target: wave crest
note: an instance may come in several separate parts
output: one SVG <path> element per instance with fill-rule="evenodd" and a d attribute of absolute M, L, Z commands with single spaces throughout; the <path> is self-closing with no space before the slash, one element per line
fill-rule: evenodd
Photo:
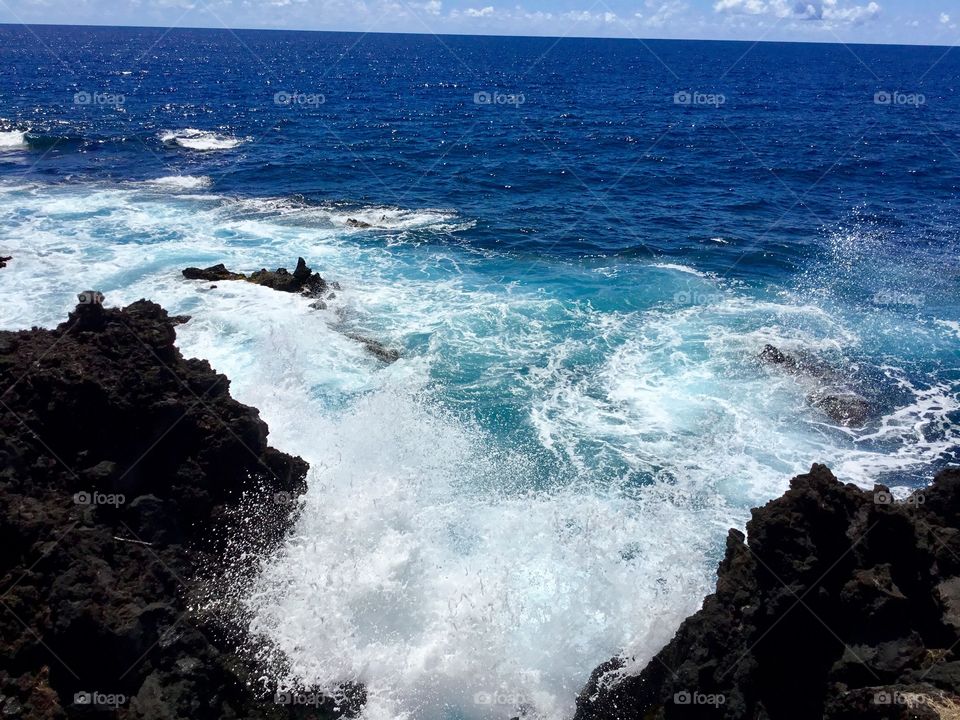
<path fill-rule="evenodd" d="M 249 139 L 190 128 L 181 130 L 169 130 L 161 133 L 160 138 L 165 145 L 174 146 L 197 151 L 213 151 L 234 149 Z"/>
<path fill-rule="evenodd" d="M 144 182 L 147 185 L 177 191 L 182 191 L 204 189 L 209 188 L 212 184 L 212 179 L 208 176 L 172 175 L 152 179 Z"/>
<path fill-rule="evenodd" d="M 0 131 L 0 150 L 6 150 L 19 149 L 28 147 L 26 131 L 10 130 L 8 131 Z"/>

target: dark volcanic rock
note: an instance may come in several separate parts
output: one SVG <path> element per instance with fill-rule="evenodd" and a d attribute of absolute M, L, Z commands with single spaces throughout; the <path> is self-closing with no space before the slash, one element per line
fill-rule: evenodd
<path fill-rule="evenodd" d="M 298 293 L 310 296 L 318 296 L 326 290 L 327 284 L 325 280 L 307 266 L 305 261 L 301 256 L 293 273 L 282 267 L 272 271 L 263 268 L 248 275 L 229 271 L 222 263 L 203 269 L 193 267 L 184 269 L 181 273 L 188 279 L 210 281 L 243 280 L 283 292 Z"/>
<path fill-rule="evenodd" d="M 187 268 L 182 271 L 183 276 L 188 279 L 210 281 L 241 280 L 246 278 L 245 274 L 231 272 L 222 263 L 203 269 L 193 267 Z"/>
<path fill-rule="evenodd" d="M 618 677 L 619 658 L 597 668 L 578 699 L 577 720 L 699 718 L 800 719 L 960 718 L 960 470 L 942 471 L 931 486 L 903 501 L 895 501 L 884 487 L 869 493 L 837 481 L 826 468 L 815 464 L 810 473 L 794 478 L 787 494 L 754 511 L 746 535 L 731 529 L 724 558 L 719 567 L 716 592 L 705 599 L 702 609 L 683 623 L 672 641 L 636 676 Z"/>
<path fill-rule="evenodd" d="M 334 714 L 332 701 L 310 708 L 275 703 L 262 687 L 249 660 L 235 649 L 244 643 L 242 621 L 195 612 L 196 600 L 210 592 L 198 578 L 209 576 L 229 547 L 232 553 L 247 552 L 251 561 L 274 546 L 290 524 L 289 504 L 273 502 L 277 495 L 297 495 L 305 489 L 306 463 L 267 446 L 268 429 L 255 410 L 230 398 L 228 378 L 214 372 L 206 361 L 184 359 L 175 346 L 174 323 L 158 305 L 141 300 L 122 310 L 82 303 L 58 329 L 0 333 L 0 691 L 0 712 L 8 718 L 106 718 L 181 719 L 328 717 Z"/>
<path fill-rule="evenodd" d="M 367 229 L 375 227 L 370 223 L 352 218 L 348 218 L 345 224 L 349 227 L 357 228 L 362 229 Z"/>
<path fill-rule="evenodd" d="M 253 283 L 266 286 L 279 291 L 300 293 L 307 295 L 319 295 L 326 289 L 327 284 L 320 275 L 311 271 L 301 256 L 293 273 L 284 268 L 279 268 L 273 272 L 263 269 L 253 273 L 246 279 Z"/>
<path fill-rule="evenodd" d="M 7 262 L 8 262 L 13 259 L 11 256 L 0 256 L 0 268 L 2 268 L 6 267 Z"/>

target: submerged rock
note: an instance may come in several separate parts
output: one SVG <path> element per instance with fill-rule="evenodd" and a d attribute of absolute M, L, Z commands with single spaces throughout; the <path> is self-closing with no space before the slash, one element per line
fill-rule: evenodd
<path fill-rule="evenodd" d="M 808 397 L 808 402 L 814 407 L 822 411 L 835 422 L 843 426 L 856 427 L 862 427 L 868 422 L 874 411 L 872 405 L 863 398 L 854 394 L 844 393 L 814 393 Z"/>
<path fill-rule="evenodd" d="M 774 366 L 792 375 L 802 376 L 817 386 L 807 397 L 807 402 L 825 414 L 835 423 L 849 427 L 863 427 L 875 413 L 873 405 L 866 399 L 844 385 L 844 379 L 842 375 L 820 359 L 805 355 L 798 357 L 786 354 L 774 346 L 767 344 L 757 357 L 762 363 Z"/>
<path fill-rule="evenodd" d="M 838 380 L 840 376 L 830 365 L 810 354 L 804 353 L 795 356 L 784 353 L 774 345 L 766 344 L 758 357 L 763 363 L 776 366 L 791 373 L 805 375 L 812 378 L 825 379 L 832 381 Z"/>
<path fill-rule="evenodd" d="M 821 717 L 830 720 L 958 717 L 960 703 L 960 470 L 943 470 L 931 486 L 899 502 L 881 485 L 871 493 L 839 482 L 824 466 L 814 465 L 809 474 L 797 476 L 784 496 L 754 510 L 745 535 L 733 529 L 728 535 L 725 556 L 718 569 L 716 592 L 705 599 L 701 610 L 683 622 L 675 636 L 637 675 L 621 676 L 624 658 L 615 658 L 596 669 L 577 701 L 576 720 L 707 718 L 786 720 Z"/>
<path fill-rule="evenodd" d="M 401 358 L 401 351 L 395 349 L 389 348 L 378 341 L 356 334 L 346 333 L 345 336 L 362 344 L 367 351 L 381 361 L 389 364 L 395 362 Z"/>
<path fill-rule="evenodd" d="M 367 229 L 375 227 L 370 223 L 352 218 L 348 218 L 345 224 L 349 227 L 361 229 Z"/>
<path fill-rule="evenodd" d="M 239 616 L 202 613 L 195 608 L 212 591 L 203 578 L 217 575 L 222 561 L 230 556 L 240 577 L 255 571 L 258 558 L 275 547 L 291 524 L 291 504 L 274 502 L 275 497 L 302 494 L 308 465 L 267 445 L 268 429 L 256 410 L 231 399 L 228 379 L 202 360 L 184 358 L 175 345 L 175 323 L 159 305 L 142 300 L 121 310 L 81 303 L 57 329 L 0 333 L 0 594 L 0 702 L 4 716 L 28 718 L 114 717 L 127 719 L 208 720 L 255 718 L 333 717 L 342 713 L 324 698 L 312 708 L 278 702 L 248 655 L 237 650 L 248 641 Z M 347 708 L 354 712 L 362 702 L 362 689 L 356 689 Z"/>
<path fill-rule="evenodd" d="M 0 256 L 0 268 L 2 268 L 6 267 L 7 262 L 11 261 L 13 259 L 12 256 Z"/>

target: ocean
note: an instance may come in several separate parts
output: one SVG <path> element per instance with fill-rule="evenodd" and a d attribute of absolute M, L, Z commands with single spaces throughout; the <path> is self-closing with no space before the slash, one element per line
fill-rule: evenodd
<path fill-rule="evenodd" d="M 0 26 L 0 254 L 14 257 L 0 273 L 0 329 L 57 325 L 85 289 L 101 290 L 111 306 L 146 297 L 193 319 L 177 329 L 178 346 L 229 376 L 234 397 L 261 410 L 275 447 L 310 461 L 309 489 L 296 530 L 241 599 L 258 631 L 285 654 L 289 681 L 331 688 L 354 678 L 368 685 L 367 719 L 565 718 L 593 667 L 620 652 L 642 667 L 710 591 L 729 527 L 744 528 L 750 508 L 775 497 L 815 461 L 865 488 L 882 481 L 901 496 L 960 458 L 959 53 L 933 47 L 188 30 Z M 295 265 L 298 255 L 340 288 L 320 311 L 303 298 L 244 283 L 187 281 L 180 270 L 222 262 L 235 271 Z M 809 399 L 839 387 L 866 400 L 872 410 L 864 427 L 840 426 Z M 768 343 L 822 370 L 794 373 L 757 361 Z M 402 351 L 402 359 L 386 366 L 349 336 L 359 334 Z"/>

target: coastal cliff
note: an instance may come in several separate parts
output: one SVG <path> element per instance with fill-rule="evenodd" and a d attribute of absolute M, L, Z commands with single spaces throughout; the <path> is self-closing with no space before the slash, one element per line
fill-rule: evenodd
<path fill-rule="evenodd" d="M 57 329 L 0 332 L 0 604 L 0 713 L 11 718 L 107 717 L 164 719 L 328 717 L 350 711 L 317 694 L 304 699 L 261 684 L 239 648 L 245 641 L 242 627 L 196 610 L 211 590 L 202 580 L 229 555 L 234 561 L 245 556 L 251 573 L 259 556 L 273 548 L 291 524 L 291 499 L 305 490 L 306 463 L 267 446 L 268 429 L 256 410 L 231 399 L 228 378 L 213 371 L 206 361 L 184 359 L 175 345 L 175 325 L 188 319 L 169 317 L 159 305 L 141 300 L 122 310 L 103 308 L 99 293 L 84 293 L 75 311 Z"/>
<path fill-rule="evenodd" d="M 960 718 L 960 470 L 941 471 L 932 485 L 905 498 L 896 498 L 883 486 L 869 492 L 839 482 L 824 465 L 814 465 L 809 473 L 794 478 L 787 493 L 753 512 L 745 534 L 731 529 L 714 593 L 706 598 L 701 610 L 686 620 L 671 641 L 637 674 L 624 674 L 625 660 L 617 657 L 596 669 L 579 697 L 576 720 L 711 718 L 779 720 L 783 719 Z"/>

